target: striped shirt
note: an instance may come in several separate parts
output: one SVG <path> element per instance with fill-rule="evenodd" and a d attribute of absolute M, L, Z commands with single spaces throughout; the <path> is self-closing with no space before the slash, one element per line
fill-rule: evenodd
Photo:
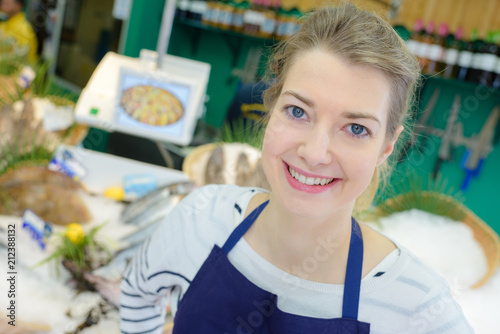
<path fill-rule="evenodd" d="M 204 186 L 193 192 L 177 205 L 154 233 L 143 244 L 125 272 L 121 287 L 122 294 L 120 312 L 122 333 L 162 333 L 168 296 L 174 316 L 182 297 L 215 244 L 222 246 L 229 235 L 242 220 L 250 199 L 258 189 L 237 187 L 232 185 Z M 453 297 L 446 281 L 404 247 L 397 245 L 398 249 L 394 251 L 362 279 L 358 320 L 371 323 L 371 333 L 378 334 L 432 333 L 449 334 L 474 333 Z M 230 262 L 254 284 L 278 296 L 278 307 L 284 312 L 319 318 L 336 318 L 342 315 L 343 285 L 319 283 L 299 278 L 280 269 L 263 258 L 242 238 L 228 255 Z M 304 270 L 309 266 L 314 266 L 314 256 L 311 261 L 303 262 Z M 327 248 L 327 240 L 317 243 Z"/>

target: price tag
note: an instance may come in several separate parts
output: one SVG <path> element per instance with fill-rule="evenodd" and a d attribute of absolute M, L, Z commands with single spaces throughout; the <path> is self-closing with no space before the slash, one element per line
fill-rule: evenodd
<path fill-rule="evenodd" d="M 30 210 L 26 210 L 23 215 L 22 220 L 22 228 L 28 232 L 33 240 L 35 241 L 42 250 L 45 250 L 47 242 L 52 233 L 52 225 L 46 222 L 40 217 Z"/>

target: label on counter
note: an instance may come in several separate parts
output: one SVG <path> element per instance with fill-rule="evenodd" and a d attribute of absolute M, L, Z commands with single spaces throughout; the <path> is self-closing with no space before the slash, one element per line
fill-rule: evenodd
<path fill-rule="evenodd" d="M 146 174 L 141 174 L 139 175 L 128 175 L 124 176 L 123 186 L 125 193 L 125 197 L 130 198 L 135 198 L 133 199 L 139 198 L 144 196 L 148 193 L 156 189 L 157 185 L 156 177 L 154 175 Z"/>
<path fill-rule="evenodd" d="M 29 87 L 33 81 L 35 79 L 36 75 L 35 71 L 29 66 L 24 66 L 18 78 L 17 79 L 17 84 L 25 90 L 29 88 Z"/>
<path fill-rule="evenodd" d="M 30 234 L 31 238 L 35 241 L 42 250 L 45 250 L 47 243 L 48 239 L 52 233 L 52 225 L 46 222 L 32 211 L 28 209 L 24 213 L 22 219 L 23 223 L 21 228 L 25 230 Z"/>
<path fill-rule="evenodd" d="M 49 162 L 48 167 L 51 170 L 55 171 L 60 172 L 78 181 L 79 181 L 87 175 L 87 171 L 83 164 L 68 150 L 60 145 L 57 150 L 52 160 Z"/>

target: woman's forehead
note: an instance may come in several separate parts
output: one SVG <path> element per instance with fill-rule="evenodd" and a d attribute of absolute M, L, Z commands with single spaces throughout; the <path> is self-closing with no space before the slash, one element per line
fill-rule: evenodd
<path fill-rule="evenodd" d="M 367 111 L 386 114 L 389 106 L 390 84 L 385 75 L 379 70 L 366 65 L 348 64 L 336 55 L 320 50 L 315 50 L 297 56 L 286 75 L 280 96 L 297 93 L 318 106 L 344 109 L 348 111 Z"/>

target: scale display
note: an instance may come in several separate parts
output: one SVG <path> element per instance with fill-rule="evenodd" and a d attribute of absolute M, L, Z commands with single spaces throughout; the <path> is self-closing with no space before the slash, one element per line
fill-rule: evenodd
<path fill-rule="evenodd" d="M 123 73 L 119 92 L 118 93 L 117 116 L 117 123 L 124 126 L 131 127 L 137 127 L 149 131 L 167 134 L 172 136 L 181 137 L 186 120 L 190 111 L 188 107 L 191 94 L 191 86 L 168 82 L 161 82 L 153 78 L 143 77 L 133 73 Z"/>
<path fill-rule="evenodd" d="M 140 58 L 132 58 L 112 53 L 106 55 L 97 68 L 87 86 L 82 92 L 75 111 L 77 121 L 108 131 L 117 131 L 155 140 L 182 145 L 187 145 L 191 142 L 196 122 L 202 115 L 208 78 L 211 65 L 165 54 L 162 69 L 157 69 L 151 66 L 156 53 L 149 51 L 143 51 Z"/>

